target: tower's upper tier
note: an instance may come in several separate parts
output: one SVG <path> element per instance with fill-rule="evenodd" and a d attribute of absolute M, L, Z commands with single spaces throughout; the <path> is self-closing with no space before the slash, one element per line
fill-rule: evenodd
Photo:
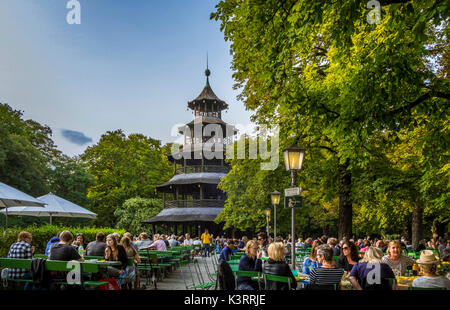
<path fill-rule="evenodd" d="M 204 88 L 198 97 L 193 100 L 188 102 L 188 107 L 194 111 L 195 116 L 209 116 L 221 118 L 221 111 L 227 109 L 228 109 L 228 104 L 224 101 L 218 98 L 213 91 L 209 84 L 209 80 L 210 70 L 206 68 L 205 73 L 207 79 L 206 84 Z"/>

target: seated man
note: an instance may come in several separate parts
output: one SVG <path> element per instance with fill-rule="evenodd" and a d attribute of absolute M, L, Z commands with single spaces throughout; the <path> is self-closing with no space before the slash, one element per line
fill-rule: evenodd
<path fill-rule="evenodd" d="M 248 240 L 247 236 L 243 236 L 241 240 L 240 240 L 238 245 L 237 248 L 240 251 L 245 251 L 245 247 L 248 241 Z"/>
<path fill-rule="evenodd" d="M 232 251 L 234 248 L 234 242 L 229 242 L 226 247 L 223 248 L 220 254 L 218 261 L 219 264 L 223 262 L 224 261 L 230 261 L 231 259 Z"/>
<path fill-rule="evenodd" d="M 81 257 L 77 251 L 77 250 L 72 244 L 73 238 L 74 240 L 73 234 L 69 231 L 63 231 L 60 235 L 60 242 L 51 246 L 49 255 L 48 260 L 70 261 L 74 260 L 84 262 L 84 258 Z M 51 271 L 50 274 L 52 278 L 56 281 L 67 281 L 67 272 L 63 271 Z"/>
<path fill-rule="evenodd" d="M 146 248 L 152 244 L 153 242 L 145 232 L 143 232 L 139 235 L 138 240 L 135 245 L 138 251 L 139 250 Z"/>
<path fill-rule="evenodd" d="M 184 242 L 183 243 L 184 246 L 189 246 L 193 245 L 194 240 L 192 239 L 191 238 L 189 233 L 186 233 Z"/>
<path fill-rule="evenodd" d="M 96 241 L 93 241 L 89 243 L 86 247 L 86 252 L 87 256 L 99 256 L 104 257 L 105 253 L 106 246 L 105 239 L 105 234 L 101 232 L 98 232 L 96 236 Z"/>
<path fill-rule="evenodd" d="M 28 232 L 20 232 L 18 236 L 18 242 L 11 245 L 7 258 L 22 259 L 31 259 L 35 249 L 34 246 L 31 246 L 32 239 L 32 235 Z M 8 278 L 15 279 L 32 279 L 31 270 L 23 269 L 10 268 L 8 272 Z M 28 287 L 28 282 L 25 286 L 26 290 Z"/>
<path fill-rule="evenodd" d="M 49 255 L 49 250 L 52 245 L 60 242 L 59 235 L 60 237 L 61 232 L 58 232 L 58 234 L 50 239 L 46 246 L 46 249 L 44 253 L 45 255 Z"/>
<path fill-rule="evenodd" d="M 194 247 L 195 247 L 194 249 L 193 256 L 198 256 L 202 249 L 202 243 L 200 239 L 198 238 L 200 237 L 195 237 L 193 243 Z"/>
<path fill-rule="evenodd" d="M 160 251 L 167 251 L 166 243 L 164 242 L 164 238 L 158 234 L 155 234 L 154 237 L 154 241 L 151 245 L 146 248 L 149 249 Z"/>
<path fill-rule="evenodd" d="M 76 260 L 82 262 L 85 260 L 81 257 L 76 250 L 76 248 L 72 246 L 73 236 L 70 231 L 62 231 L 60 237 L 61 241 L 57 244 L 52 245 L 49 257 L 47 258 L 50 260 L 54 260 L 67 261 Z"/>
<path fill-rule="evenodd" d="M 412 284 L 413 287 L 430 288 L 445 288 L 450 291 L 450 280 L 446 277 L 437 275 L 437 267 L 439 263 L 439 259 L 434 255 L 433 251 L 429 250 L 423 250 L 421 253 L 420 258 L 417 262 L 421 271 L 422 271 L 423 275 L 415 279 Z"/>

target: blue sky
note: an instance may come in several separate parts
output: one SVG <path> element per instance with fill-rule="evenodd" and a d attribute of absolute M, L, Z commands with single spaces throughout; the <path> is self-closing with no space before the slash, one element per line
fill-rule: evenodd
<path fill-rule="evenodd" d="M 193 114 L 186 109 L 187 101 L 195 98 L 205 85 L 206 52 L 209 56 L 210 84 L 217 96 L 229 104 L 229 111 L 223 115 L 225 121 L 235 124 L 249 125 L 251 112 L 245 110 L 243 103 L 236 100 L 238 91 L 232 89 L 233 84 L 229 43 L 225 42 L 218 22 L 208 19 L 218 1 L 202 0 L 171 0 L 167 1 L 141 0 L 78 0 L 81 5 L 81 25 L 69 25 L 66 21 L 68 0 L 0 0 L 0 37 L 2 44 L 0 51 L 0 102 L 9 104 L 15 109 L 24 111 L 24 118 L 33 119 L 52 128 L 54 141 L 63 152 L 71 156 L 82 153 L 86 147 L 97 142 L 101 135 L 109 130 L 123 129 L 126 134 L 141 133 L 160 140 L 164 143 L 175 141 L 170 132 L 173 125 L 190 122 Z"/>

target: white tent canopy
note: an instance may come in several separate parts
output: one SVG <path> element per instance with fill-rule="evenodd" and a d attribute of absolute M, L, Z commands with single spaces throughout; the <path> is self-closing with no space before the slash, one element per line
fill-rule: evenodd
<path fill-rule="evenodd" d="M 12 187 L 0 182 L 0 208 L 6 208 L 18 206 L 32 206 L 43 207 L 46 203 L 31 196 Z"/>
<path fill-rule="evenodd" d="M 45 202 L 39 200 L 33 197 L 10 186 L 0 182 L 0 208 L 5 208 L 5 210 L 0 211 L 6 215 L 6 228 L 8 223 L 7 220 L 9 219 L 7 218 L 9 213 L 7 208 L 18 206 L 33 206 L 37 209 L 41 209 L 45 204 Z"/>
<path fill-rule="evenodd" d="M 96 214 L 86 209 L 60 197 L 53 194 L 52 192 L 48 194 L 37 198 L 47 204 L 44 208 L 30 207 L 25 207 L 25 206 L 9 208 L 8 210 L 8 214 L 15 215 L 33 216 L 40 217 L 50 217 L 50 224 L 53 217 L 61 217 L 84 218 L 96 218 Z M 0 212 L 5 213 L 2 209 Z"/>

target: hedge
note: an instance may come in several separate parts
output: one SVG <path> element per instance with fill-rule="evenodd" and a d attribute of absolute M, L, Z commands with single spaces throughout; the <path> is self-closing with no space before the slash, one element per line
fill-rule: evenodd
<path fill-rule="evenodd" d="M 18 234 L 22 231 L 26 231 L 32 234 L 33 238 L 32 245 L 36 247 L 35 254 L 44 254 L 47 243 L 53 237 L 60 231 L 67 230 L 71 232 L 74 236 L 78 233 L 83 233 L 86 242 L 94 241 L 97 233 L 102 231 L 106 235 L 116 232 L 122 235 L 126 232 L 122 229 L 118 229 L 99 227 L 67 227 L 48 225 L 39 227 L 33 226 L 22 228 L 9 228 L 0 230 L 0 257 L 6 257 L 8 253 L 10 246 L 17 241 Z"/>

